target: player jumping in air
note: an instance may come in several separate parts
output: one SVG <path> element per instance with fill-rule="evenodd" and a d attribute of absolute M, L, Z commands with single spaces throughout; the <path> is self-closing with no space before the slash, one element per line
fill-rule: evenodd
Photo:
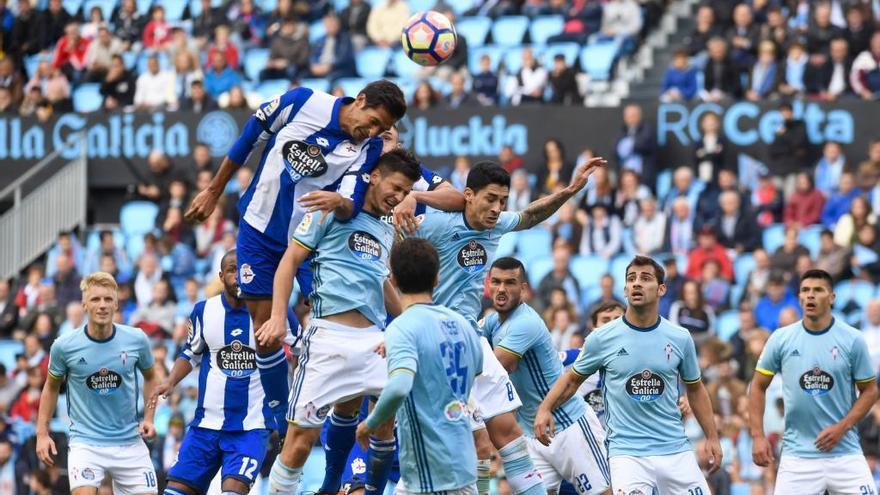
<path fill-rule="evenodd" d="M 809 270 L 800 278 L 799 301 L 804 316 L 802 320 L 775 331 L 767 342 L 758 362 L 752 381 L 749 398 L 751 434 L 753 439 L 753 460 L 758 466 L 768 467 L 774 462 L 772 449 L 764 433 L 763 423 L 766 391 L 776 373 L 781 374 L 785 417 L 782 451 L 775 487 L 775 494 L 846 494 L 871 495 L 875 493 L 875 484 L 860 445 L 856 424 L 868 414 L 878 397 L 876 370 L 872 368 L 867 346 L 860 331 L 834 318 L 830 312 L 835 300 L 832 276 L 822 270 Z"/>
<path fill-rule="evenodd" d="M 296 492 L 303 466 L 331 408 L 336 404 L 347 418 L 356 418 L 363 395 L 378 395 L 387 381 L 385 361 L 375 350 L 383 340 L 387 302 L 393 314 L 400 314 L 395 292 L 387 283 L 387 259 L 395 236 L 393 226 L 382 220 L 409 192 L 421 173 L 417 161 L 407 151 L 395 150 L 382 156 L 370 175 L 370 185 L 364 197 L 363 212 L 347 222 L 336 221 L 333 213 L 318 212 L 307 214 L 297 228 L 275 276 L 271 319 L 257 332 L 257 339 L 284 332 L 286 311 L 294 277 L 300 264 L 312 253 L 315 286 L 310 298 L 312 320 L 303 337 L 303 348 L 293 385 L 287 418 L 291 424 L 283 447 L 270 472 L 269 493 L 289 495 Z M 389 465 L 393 449 L 392 421 L 377 433 L 371 448 L 388 453 Z"/>
<path fill-rule="evenodd" d="M 591 173 L 605 162 L 602 158 L 593 158 L 575 171 L 571 183 L 563 189 L 533 202 L 521 212 L 505 212 L 511 176 L 497 164 L 486 162 L 476 164 L 469 173 L 465 193 L 466 204 L 464 212 L 444 212 L 431 210 L 421 218 L 416 236 L 429 240 L 437 248 L 441 261 L 440 283 L 434 294 L 436 302 L 454 310 L 470 321 L 476 332 L 484 279 L 489 265 L 493 259 L 501 236 L 508 232 L 528 229 L 544 221 L 585 186 Z M 474 426 L 478 457 L 478 489 L 480 493 L 488 492 L 491 443 L 499 450 L 507 478 L 515 493 L 544 494 L 546 490 L 529 457 L 527 445 L 513 412 L 522 405 L 505 370 L 498 361 L 486 339 L 480 337 L 484 363 L 482 374 L 477 378 L 471 396 L 478 409 Z"/>
<path fill-rule="evenodd" d="M 350 170 L 370 173 L 382 150 L 382 141 L 378 136 L 405 115 L 406 105 L 402 91 L 391 82 L 381 80 L 370 83 L 354 98 L 339 98 L 305 88 L 296 88 L 263 104 L 247 122 L 242 134 L 232 147 L 209 187 L 197 195 L 186 215 L 187 219 L 202 221 L 209 216 L 233 173 L 246 162 L 257 144 L 266 143 L 254 177 L 239 202 L 241 217 L 237 242 L 239 285 L 255 327 L 259 329 L 270 316 L 273 278 L 293 232 L 308 210 L 334 211 L 338 218 L 347 218 L 359 205 L 346 197 L 354 191 L 335 192 L 344 174 Z M 265 362 L 277 363 L 274 367 L 261 370 L 260 376 L 278 428 L 283 433 L 286 427 L 284 416 L 288 397 L 287 366 L 281 347 L 286 329 L 279 327 L 278 332 L 257 342 L 258 357 Z M 311 274 L 307 264 L 296 273 L 302 294 L 311 293 Z"/>
<path fill-rule="evenodd" d="M 542 318 L 528 305 L 522 302 L 522 294 L 528 285 L 524 265 L 515 258 L 505 257 L 497 260 L 492 264 L 489 274 L 489 295 L 496 313 L 486 317 L 482 326 L 483 333 L 493 346 L 495 355 L 508 373 L 523 403 L 522 407 L 516 412 L 516 419 L 528 438 L 528 451 L 550 493 L 557 492 L 562 480 L 568 480 L 580 495 L 607 493 L 610 483 L 609 467 L 604 446 L 604 431 L 596 415 L 580 397 L 572 397 L 554 410 L 555 440 L 550 446 L 541 445 L 531 434 L 536 411 L 552 385 L 563 374 L 563 365 L 554 346 L 548 329 Z"/>
<path fill-rule="evenodd" d="M 238 295 L 236 250 L 232 249 L 223 256 L 219 275 L 224 288 L 222 293 L 196 304 L 190 316 L 189 335 L 166 381 L 157 386 L 150 401 L 154 407 L 160 396 L 167 396 L 198 364 L 199 368 L 199 396 L 194 418 L 183 440 L 176 462 L 169 471 L 165 495 L 198 495 L 206 493 L 212 480 L 221 468 L 223 493 L 247 495 L 260 469 L 266 452 L 270 426 L 274 420 L 266 401 L 259 375 L 262 369 L 272 365 L 257 359 L 253 325 L 245 305 Z M 296 323 L 289 312 L 288 323 L 295 328 Z"/>
<path fill-rule="evenodd" d="M 679 378 L 685 383 L 691 408 L 707 439 L 705 443 L 712 473 L 721 466 L 721 450 L 709 397 L 702 382 L 693 339 L 685 329 L 673 325 L 658 315 L 658 301 L 665 291 L 663 268 L 649 257 L 636 256 L 626 268 L 625 294 L 629 303 L 623 316 L 590 333 L 587 337 L 581 354 L 568 372 L 556 382 L 539 408 L 534 423 L 535 437 L 545 445 L 550 445 L 554 432 L 554 411 L 568 401 L 587 377 L 598 371 L 603 372 L 610 467 L 613 493 L 686 493 L 690 495 L 709 495 L 709 490 L 686 435 L 677 402 Z"/>
<path fill-rule="evenodd" d="M 145 495 L 157 493 L 157 479 L 147 446 L 141 438 L 151 438 L 156 434 L 152 421 L 155 409 L 145 406 L 143 422 L 137 422 L 138 386 L 136 372 L 140 371 L 144 379 L 143 404 L 149 404 L 149 398 L 155 385 L 152 349 L 148 339 L 142 329 L 112 323 L 118 307 L 117 285 L 110 273 L 96 272 L 85 277 L 80 284 L 83 304 L 88 319 L 86 324 L 57 339 L 50 349 L 49 375 L 42 391 L 37 422 L 37 455 L 41 462 L 52 467 L 57 450 L 49 434 L 49 422 L 55 411 L 62 382 L 67 381 L 70 428 L 70 441 L 68 457 L 68 472 L 71 494 L 76 495 L 96 495 L 105 477 L 112 479 L 114 493 L 121 495 Z"/>
<path fill-rule="evenodd" d="M 432 245 L 423 239 L 408 239 L 395 245 L 390 258 L 393 285 L 400 291 L 400 302 L 405 311 L 390 324 L 385 333 L 388 381 L 372 412 L 358 428 L 357 435 L 361 444 L 366 444 L 371 434 L 397 414 L 401 453 L 401 481 L 395 492 L 402 495 L 421 493 L 457 495 L 476 495 L 476 454 L 467 413 L 467 401 L 475 376 L 482 368 L 482 356 L 477 336 L 468 321 L 450 309 L 433 303 L 432 292 L 438 280 L 439 258 Z"/>

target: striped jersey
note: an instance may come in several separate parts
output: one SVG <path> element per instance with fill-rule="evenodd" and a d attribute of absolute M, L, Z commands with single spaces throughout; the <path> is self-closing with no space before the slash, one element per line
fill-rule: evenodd
<path fill-rule="evenodd" d="M 284 353 L 272 357 L 272 362 L 261 362 L 257 356 L 253 325 L 246 307 L 232 308 L 222 293 L 196 304 L 190 316 L 190 326 L 187 340 L 178 357 L 189 360 L 194 367 L 198 365 L 198 375 L 199 389 L 197 407 L 191 425 L 211 430 L 244 431 L 268 428 L 267 423 L 272 417 L 260 379 L 260 368 L 268 368 L 278 363 L 274 360 L 285 359 Z"/>
<path fill-rule="evenodd" d="M 229 158 L 237 164 L 245 164 L 257 144 L 266 143 L 253 179 L 238 203 L 241 217 L 247 224 L 281 245 L 286 245 L 305 212 L 298 204 L 298 198 L 310 192 L 320 190 L 336 191 L 340 187 L 342 177 L 350 171 L 354 174 L 371 171 L 381 154 L 382 140 L 378 136 L 356 144 L 340 127 L 339 116 L 341 105 L 352 103 L 352 98 L 337 98 L 325 93 L 303 88 L 296 88 L 262 104 L 246 124 L 243 132 L 230 151 Z M 339 191 L 345 195 L 352 195 L 353 191 Z M 356 199 L 355 209 L 360 209 Z"/>

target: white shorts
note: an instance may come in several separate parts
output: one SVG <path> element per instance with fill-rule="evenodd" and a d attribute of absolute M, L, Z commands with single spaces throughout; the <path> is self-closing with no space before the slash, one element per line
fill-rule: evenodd
<path fill-rule="evenodd" d="M 604 445 L 605 433 L 595 414 L 589 409 L 585 415 L 567 428 L 554 436 L 549 446 L 544 446 L 536 438 L 527 437 L 528 450 L 536 468 L 540 473 L 548 491 L 558 491 L 561 481 L 569 481 L 580 495 L 588 495 L 605 492 L 610 486 L 610 470 Z"/>
<path fill-rule="evenodd" d="M 699 466 L 693 450 L 674 454 L 638 457 L 626 455 L 618 455 L 611 458 L 610 462 L 613 493 L 623 492 L 629 495 L 651 495 L 655 490 L 661 494 L 710 495 L 709 487 Z"/>
<path fill-rule="evenodd" d="M 456 489 L 450 490 L 430 492 L 417 492 L 408 490 L 404 485 L 403 477 L 400 479 L 395 487 L 394 494 L 397 495 L 424 495 L 428 494 L 457 495 L 478 495 L 476 485 L 471 485 Z"/>
<path fill-rule="evenodd" d="M 484 421 L 505 413 L 517 410 L 522 404 L 518 395 L 509 377 L 507 372 L 495 356 L 494 352 L 487 339 L 481 335 L 480 340 L 483 356 L 483 366 L 481 374 L 475 378 L 471 391 L 469 402 L 472 408 L 471 421 L 473 430 L 485 428 Z"/>
<path fill-rule="evenodd" d="M 287 418 L 292 425 L 307 428 L 316 428 L 322 425 L 333 405 L 366 395 L 379 395 L 387 382 L 387 361 L 376 352 L 376 348 L 384 341 L 384 335 L 377 327 L 355 328 L 320 319 L 313 319 L 308 329 L 304 331 L 302 350 L 290 394 Z"/>
<path fill-rule="evenodd" d="M 71 490 L 82 487 L 99 487 L 107 475 L 112 481 L 113 493 L 117 495 L 132 495 L 157 493 L 157 480 L 152 461 L 147 447 L 143 441 L 138 440 L 133 443 L 119 446 L 103 446 L 75 443 L 69 444 L 68 465 L 69 482 Z"/>
<path fill-rule="evenodd" d="M 826 490 L 832 495 L 853 495 L 874 494 L 876 490 L 871 472 L 864 456 L 856 454 L 831 457 L 813 458 L 808 458 L 785 455 L 781 455 L 774 494 L 788 494 L 795 493 L 805 495 L 823 495 Z"/>

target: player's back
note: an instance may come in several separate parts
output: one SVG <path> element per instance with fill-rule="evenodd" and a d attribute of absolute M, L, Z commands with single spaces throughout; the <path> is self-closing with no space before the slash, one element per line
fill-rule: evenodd
<path fill-rule="evenodd" d="M 533 437 L 533 426 L 537 410 L 551 388 L 563 373 L 563 365 L 553 344 L 550 333 L 541 317 L 528 304 L 522 303 L 510 313 L 505 321 L 501 322 L 498 313 L 487 316 L 483 324 L 483 332 L 495 348 L 499 347 L 518 356 L 520 360 L 517 369 L 509 375 L 522 401 L 522 406 L 517 410 L 516 417 L 525 435 Z M 566 429 L 586 413 L 583 398 L 575 396 L 553 411 L 556 432 Z"/>
<path fill-rule="evenodd" d="M 151 346 L 143 330 L 125 325 L 114 325 L 112 336 L 104 340 L 94 340 L 87 333 L 85 327 L 80 327 L 59 338 L 53 343 L 50 355 L 49 373 L 58 378 L 66 377 L 68 385 L 68 414 L 71 422 L 70 431 L 70 440 L 99 445 L 114 445 L 134 441 L 139 437 L 137 404 L 140 393 L 136 369 L 146 370 L 153 366 L 153 360 Z"/>
<path fill-rule="evenodd" d="M 476 480 L 476 454 L 468 418 L 467 401 L 475 375 L 482 369 L 482 356 L 477 336 L 468 321 L 449 309 L 439 305 L 419 304 L 409 308 L 390 325 L 387 331 L 389 370 L 394 370 L 399 362 L 417 366 L 412 390 L 398 413 L 398 435 L 401 451 L 400 457 L 401 472 L 408 490 L 421 492 L 450 490 L 474 484 Z"/>

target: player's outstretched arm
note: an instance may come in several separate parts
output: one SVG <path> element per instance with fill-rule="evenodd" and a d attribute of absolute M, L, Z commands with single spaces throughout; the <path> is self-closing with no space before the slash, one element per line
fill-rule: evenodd
<path fill-rule="evenodd" d="M 520 221 L 514 231 L 526 230 L 544 221 L 554 213 L 567 201 L 585 187 L 590 176 L 598 168 L 607 164 L 604 158 L 594 157 L 577 168 L 570 183 L 565 189 L 541 198 L 533 202 L 524 210 L 520 211 Z"/>
<path fill-rule="evenodd" d="M 49 424 L 51 419 L 54 414 L 63 378 L 57 377 L 50 372 L 47 378 L 42 391 L 40 399 L 36 428 L 36 435 L 37 439 L 36 452 L 39 460 L 49 466 L 54 466 L 54 461 L 53 456 L 57 456 L 57 450 L 55 445 L 49 434 Z"/>
<path fill-rule="evenodd" d="M 271 317 L 256 331 L 255 336 L 260 346 L 270 346 L 280 343 L 287 332 L 287 310 L 293 287 L 293 282 L 298 268 L 311 251 L 294 239 L 288 246 L 276 271 L 273 282 L 273 291 Z"/>
<path fill-rule="evenodd" d="M 394 224 L 406 234 L 411 235 L 417 230 L 418 226 L 415 216 L 417 204 L 422 203 L 432 208 L 444 211 L 463 211 L 465 206 L 464 195 L 447 182 L 441 182 L 436 188 L 430 191 L 411 191 L 402 202 L 395 207 L 393 216 Z"/>
<path fill-rule="evenodd" d="M 855 383 L 859 391 L 859 396 L 846 416 L 838 422 L 823 429 L 816 438 L 814 442 L 819 451 L 828 452 L 832 451 L 847 432 L 863 419 L 877 401 L 878 397 L 878 389 L 876 380 L 872 377 L 871 379 Z"/>
<path fill-rule="evenodd" d="M 144 410 L 144 417 L 143 421 L 139 426 L 139 431 L 143 438 L 150 439 L 154 437 L 156 433 L 153 423 L 155 412 L 155 407 L 148 407 L 154 391 L 158 383 L 155 371 L 155 367 L 151 367 L 141 371 L 144 378 L 143 400 L 145 405 Z"/>
<path fill-rule="evenodd" d="M 722 453 L 719 439 L 714 419 L 714 415 L 709 395 L 702 381 L 702 380 L 690 383 L 685 383 L 689 403 L 695 417 L 699 423 L 703 431 L 706 438 L 705 447 L 707 457 L 710 465 L 709 474 L 713 473 L 721 467 Z"/>
<path fill-rule="evenodd" d="M 225 157 L 217 173 L 213 178 L 209 186 L 204 190 L 199 192 L 192 202 L 185 214 L 185 219 L 191 222 L 202 222 L 208 218 L 214 209 L 227 184 L 238 169 L 240 165 L 229 158 Z"/>
<path fill-rule="evenodd" d="M 369 415 L 357 428 L 357 440 L 365 450 L 369 447 L 369 435 L 393 417 L 411 390 L 414 382 L 414 375 L 411 370 L 404 368 L 399 368 L 390 372 L 388 381 L 373 409 Z"/>
<path fill-rule="evenodd" d="M 764 419 L 766 396 L 766 391 L 772 380 L 772 376 L 759 371 L 755 371 L 749 390 L 749 423 L 751 435 L 753 443 L 753 462 L 757 465 L 763 467 L 769 467 L 774 461 L 774 456 L 771 446 L 764 433 Z"/>
<path fill-rule="evenodd" d="M 579 387 L 584 381 L 587 378 L 571 370 L 568 372 L 563 374 L 552 387 L 538 408 L 534 425 L 534 433 L 536 438 L 544 445 L 549 445 L 554 432 L 554 423 L 552 412 L 572 397 L 573 397 Z"/>
<path fill-rule="evenodd" d="M 179 382 L 187 376 L 194 369 L 191 363 L 187 358 L 180 357 L 176 359 L 168 378 L 164 381 L 156 385 L 148 403 L 151 408 L 155 409 L 158 403 L 159 397 L 166 399 L 171 393 Z"/>

